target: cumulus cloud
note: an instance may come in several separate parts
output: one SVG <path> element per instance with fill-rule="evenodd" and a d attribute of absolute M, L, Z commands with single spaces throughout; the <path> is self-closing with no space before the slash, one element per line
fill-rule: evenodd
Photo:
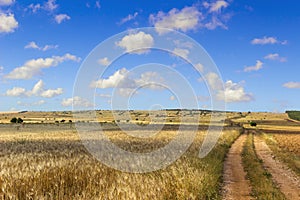
<path fill-rule="evenodd" d="M 133 20 L 138 16 L 138 12 L 136 12 L 132 15 L 133 14 L 130 14 L 124 18 L 122 18 L 120 22 L 118 24 L 122 25 L 123 24 L 129 21 Z"/>
<path fill-rule="evenodd" d="M 188 59 L 188 57 L 189 53 L 190 53 L 188 49 L 177 48 L 176 47 L 173 51 L 174 54 L 178 56 L 180 56 L 186 59 Z"/>
<path fill-rule="evenodd" d="M 16 1 L 14 0 L 0 0 L 0 6 L 8 6 L 14 3 Z"/>
<path fill-rule="evenodd" d="M 105 88 L 113 88 L 117 87 L 120 82 L 123 87 L 134 87 L 134 82 L 127 77 L 128 70 L 124 68 L 123 68 L 119 70 L 118 70 L 112 75 L 110 76 L 106 79 L 101 79 L 97 81 L 93 81 L 90 86 L 92 87 L 104 89 Z"/>
<path fill-rule="evenodd" d="M 281 62 L 285 62 L 288 60 L 284 57 L 282 57 L 277 53 L 273 53 L 275 54 L 269 54 L 264 57 L 264 59 L 277 61 Z"/>
<path fill-rule="evenodd" d="M 18 96 L 22 96 L 27 94 L 26 90 L 24 89 L 26 88 L 16 87 L 11 88 L 13 89 L 8 89 L 6 92 L 6 96 L 14 96 L 14 97 Z"/>
<path fill-rule="evenodd" d="M 224 100 L 223 98 L 225 95 L 225 101 L 229 103 L 232 102 L 246 102 L 251 101 L 254 99 L 252 94 L 248 93 L 246 93 L 242 85 L 238 83 L 235 83 L 230 80 L 224 84 L 224 95 L 220 95 L 220 93 L 218 96 L 220 100 Z"/>
<path fill-rule="evenodd" d="M 77 57 L 68 53 L 63 56 L 54 56 L 50 58 L 43 58 L 33 59 L 28 61 L 23 65 L 19 67 L 15 68 L 15 69 L 5 76 L 5 78 L 10 79 L 30 79 L 34 76 L 40 74 L 42 69 L 44 68 L 48 68 L 56 66 L 61 63 L 65 61 L 71 60 L 72 61 L 79 62 L 80 58 Z"/>
<path fill-rule="evenodd" d="M 244 68 L 244 72 L 258 71 L 259 70 L 263 67 L 263 62 L 262 62 L 259 60 L 257 60 L 256 63 L 256 65 L 252 66 L 247 66 Z"/>
<path fill-rule="evenodd" d="M 49 89 L 45 90 L 44 87 L 44 82 L 41 80 L 39 80 L 33 87 L 32 89 L 28 91 L 24 88 L 18 87 L 14 87 L 11 89 L 9 89 L 7 90 L 5 95 L 8 96 L 12 96 L 16 97 L 23 96 L 23 97 L 38 96 L 47 98 L 51 98 L 59 95 L 63 93 L 63 89 L 61 88 L 53 89 Z"/>
<path fill-rule="evenodd" d="M 1 13 L 0 14 L 0 33 L 10 33 L 16 31 L 14 30 L 18 28 L 18 23 L 15 18 L 14 15 L 15 14 L 7 13 L 9 14 Z"/>
<path fill-rule="evenodd" d="M 58 45 L 46 45 L 42 47 L 43 46 L 39 46 L 33 41 L 31 41 L 31 42 L 27 44 L 24 48 L 27 49 L 35 49 L 43 51 L 48 51 L 46 50 L 54 49 L 58 48 Z"/>
<path fill-rule="evenodd" d="M 64 21 L 70 20 L 72 18 L 66 14 L 57 14 L 59 15 L 55 15 L 55 21 L 59 24 L 60 24 Z"/>
<path fill-rule="evenodd" d="M 161 11 L 156 14 L 151 14 L 149 18 L 150 22 L 157 28 L 157 32 L 160 34 L 164 34 L 164 33 L 168 32 L 168 30 L 158 29 L 160 28 L 164 28 L 180 30 L 184 32 L 186 32 L 190 30 L 195 30 L 200 22 L 202 17 L 202 14 L 196 7 L 192 6 L 190 7 L 186 7 L 180 10 L 174 8 L 167 13 L 165 13 Z"/>
<path fill-rule="evenodd" d="M 130 95 L 137 88 L 144 87 L 142 88 L 155 89 L 163 89 L 161 88 L 163 87 L 158 84 L 163 84 L 164 80 L 157 72 L 145 72 L 141 74 L 139 78 L 133 78 L 129 77 L 129 71 L 125 68 L 121 68 L 123 69 L 118 70 L 112 75 L 110 76 L 106 79 L 101 79 L 96 81 L 92 81 L 90 85 L 90 87 L 95 88 L 105 89 L 106 88 L 118 88 L 118 91 L 121 95 L 126 96 Z"/>
<path fill-rule="evenodd" d="M 146 34 L 145 32 L 141 31 L 137 33 L 132 33 L 123 37 L 121 40 L 121 41 L 116 42 L 116 45 L 124 49 L 125 49 L 126 52 L 131 53 L 140 54 L 147 53 L 154 43 L 154 40 L 151 34 Z"/>
<path fill-rule="evenodd" d="M 222 90 L 223 86 L 223 83 L 221 79 L 217 74 L 213 72 L 210 72 L 205 75 L 205 79 L 208 85 L 211 89 L 216 91 L 221 90 Z"/>
<path fill-rule="evenodd" d="M 106 66 L 110 65 L 111 61 L 106 57 L 102 58 L 97 61 L 100 65 Z"/>
<path fill-rule="evenodd" d="M 225 8 L 229 6 L 229 5 L 226 1 L 220 0 L 217 1 L 212 3 L 204 2 L 204 6 L 207 8 L 209 8 L 209 12 L 218 12 L 223 8 Z"/>
<path fill-rule="evenodd" d="M 206 81 L 209 86 L 216 94 L 217 99 L 220 100 L 228 102 L 245 102 L 253 100 L 253 95 L 249 93 L 246 93 L 241 83 L 234 83 L 234 82 L 230 80 L 226 81 L 223 85 L 223 83 L 221 79 L 216 73 L 212 72 L 205 74 L 205 77 Z"/>
<path fill-rule="evenodd" d="M 61 105 L 65 107 L 68 107 L 74 105 L 72 106 L 83 107 L 93 107 L 94 105 L 94 104 L 90 102 L 86 99 L 82 98 L 78 96 L 76 96 L 72 98 L 64 99 L 62 100 Z"/>
<path fill-rule="evenodd" d="M 55 89 L 51 89 L 43 91 L 40 95 L 42 97 L 49 98 L 53 98 L 51 97 L 57 96 L 63 93 L 63 89 L 62 88 L 59 88 Z"/>
<path fill-rule="evenodd" d="M 274 44 L 280 44 L 284 45 L 288 43 L 287 42 L 286 40 L 282 41 L 280 41 L 275 37 L 269 37 L 265 36 L 262 38 L 256 38 L 251 41 L 251 44 L 258 45 Z"/>
<path fill-rule="evenodd" d="M 284 82 L 283 87 L 291 89 L 300 89 L 300 82 L 286 82 L 288 83 L 285 83 Z"/>
<path fill-rule="evenodd" d="M 204 72 L 204 67 L 201 63 L 197 63 L 194 67 L 199 71 L 202 73 Z"/>

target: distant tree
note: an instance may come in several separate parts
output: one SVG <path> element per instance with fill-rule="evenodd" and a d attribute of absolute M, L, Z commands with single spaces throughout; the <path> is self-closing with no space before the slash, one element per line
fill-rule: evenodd
<path fill-rule="evenodd" d="M 69 123 L 72 123 L 72 120 L 69 120 Z"/>
<path fill-rule="evenodd" d="M 65 121 L 64 119 L 59 122 L 63 123 L 65 122 Z"/>
<path fill-rule="evenodd" d="M 17 118 L 15 117 L 11 119 L 10 122 L 13 123 L 21 123 L 24 121 L 20 118 Z"/>
<path fill-rule="evenodd" d="M 17 123 L 17 118 L 15 117 L 11 119 L 10 122 L 13 123 Z"/>
<path fill-rule="evenodd" d="M 17 123 L 23 123 L 23 119 L 19 118 L 17 119 Z"/>
<path fill-rule="evenodd" d="M 257 123 L 255 122 L 250 122 L 250 126 L 257 126 Z"/>

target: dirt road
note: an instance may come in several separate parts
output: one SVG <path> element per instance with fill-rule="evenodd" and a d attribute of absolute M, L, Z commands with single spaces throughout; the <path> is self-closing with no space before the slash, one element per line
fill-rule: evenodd
<path fill-rule="evenodd" d="M 263 160 L 264 166 L 272 175 L 272 177 L 273 181 L 277 184 L 282 192 L 286 197 L 288 199 L 294 200 L 299 199 L 300 199 L 300 184 L 299 177 L 294 173 L 284 164 L 273 158 L 272 152 L 269 148 L 266 143 L 257 136 L 254 137 L 254 142 L 257 154 L 260 159 Z"/>
<path fill-rule="evenodd" d="M 242 199 L 246 200 L 251 199 L 250 193 L 251 191 L 250 184 L 248 180 L 246 180 L 246 173 L 243 168 L 241 155 L 245 141 L 247 136 L 246 134 L 242 134 L 234 143 L 230 149 L 227 155 L 227 157 L 224 163 L 224 176 L 223 199 L 228 200 L 235 200 L 237 199 L 242 200 Z"/>

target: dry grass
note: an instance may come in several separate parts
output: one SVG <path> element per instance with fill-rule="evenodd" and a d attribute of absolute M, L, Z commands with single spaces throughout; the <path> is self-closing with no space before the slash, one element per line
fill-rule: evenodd
<path fill-rule="evenodd" d="M 11 125 L 0 125 L 0 199 L 221 199 L 219 192 L 222 174 L 223 160 L 230 145 L 240 133 L 238 129 L 225 131 L 213 151 L 205 159 L 199 159 L 197 155 L 206 131 L 199 130 L 193 144 L 183 156 L 167 168 L 155 172 L 140 174 L 124 173 L 105 166 L 92 157 L 82 145 L 75 130 L 67 125 L 36 125 L 32 124 L 18 130 Z M 145 145 L 147 151 L 162 147 L 173 137 L 175 131 L 167 130 L 146 141 L 139 139 L 133 139 L 117 131 L 110 131 L 106 133 L 116 144 L 125 149 L 139 152 Z"/>
<path fill-rule="evenodd" d="M 299 146 L 300 142 L 300 134 L 289 134 L 285 133 L 281 134 L 274 131 L 273 134 L 264 134 L 264 138 L 266 142 L 275 155 L 277 157 L 284 162 L 294 171 L 299 175 L 300 175 L 300 150 Z"/>

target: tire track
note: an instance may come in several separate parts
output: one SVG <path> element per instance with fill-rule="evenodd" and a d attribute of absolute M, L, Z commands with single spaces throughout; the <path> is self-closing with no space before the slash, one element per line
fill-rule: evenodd
<path fill-rule="evenodd" d="M 264 141 L 257 136 L 254 136 L 254 143 L 257 156 L 262 160 L 263 160 L 263 164 L 266 169 L 272 174 L 272 178 L 274 182 L 278 185 L 281 191 L 286 197 L 288 199 L 294 200 L 299 199 L 300 199 L 300 181 L 299 176 L 298 176 L 292 171 L 283 163 L 273 158 L 272 152 Z"/>
<path fill-rule="evenodd" d="M 230 149 L 225 160 L 224 165 L 224 174 L 223 176 L 224 180 L 223 195 L 223 199 L 228 200 L 237 200 L 237 199 L 241 200 L 245 200 L 252 199 L 250 195 L 251 190 L 249 181 L 247 180 L 246 179 L 246 172 L 245 172 L 242 164 L 242 160 L 241 153 L 242 153 L 244 144 L 246 140 L 247 134 L 242 134 L 233 144 Z"/>

